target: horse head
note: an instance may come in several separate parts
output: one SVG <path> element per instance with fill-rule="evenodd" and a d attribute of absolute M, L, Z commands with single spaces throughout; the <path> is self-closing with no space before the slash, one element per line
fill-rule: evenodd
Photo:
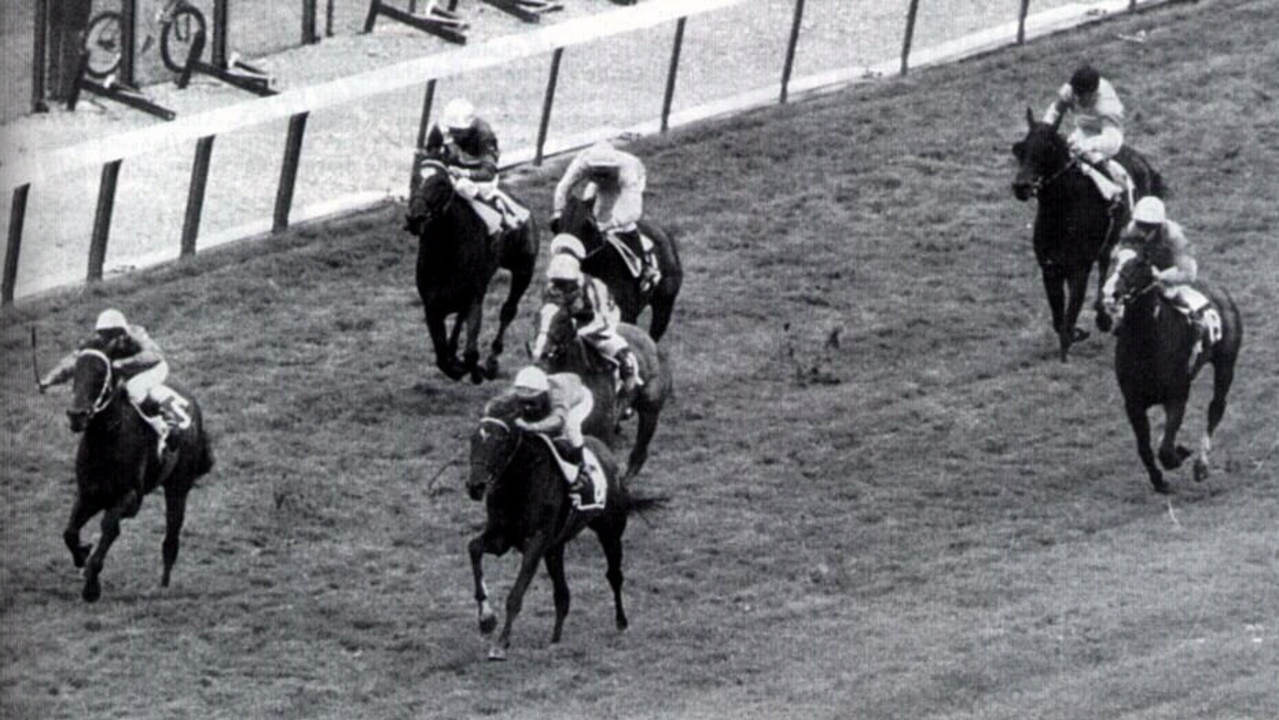
<path fill-rule="evenodd" d="M 100 350 L 89 348 L 79 351 L 74 368 L 72 402 L 71 407 L 66 411 L 72 432 L 84 432 L 92 418 L 108 406 L 113 399 L 116 386 L 116 379 L 112 369 L 112 363 L 108 356 Z"/>
<path fill-rule="evenodd" d="M 1129 244 L 1123 244 L 1116 249 L 1113 259 L 1112 268 L 1102 288 L 1102 305 L 1104 310 L 1111 319 L 1113 328 L 1117 330 L 1130 303 L 1154 289 L 1157 285 L 1152 265 L 1141 250 Z"/>
<path fill-rule="evenodd" d="M 1038 195 L 1041 189 L 1052 182 L 1071 166 L 1071 157 L 1067 143 L 1059 133 L 1056 125 L 1036 121 L 1032 110 L 1027 108 L 1028 131 L 1026 136 L 1012 146 L 1012 152 L 1018 162 L 1018 171 L 1012 184 L 1013 193 L 1018 200 L 1025 201 Z"/>
<path fill-rule="evenodd" d="M 577 332 L 571 317 L 562 307 L 554 303 L 545 303 L 539 311 L 539 320 L 537 333 L 531 349 L 531 355 L 534 362 L 547 366 L 554 366 L 561 363 L 571 343 L 577 341 Z"/>
<path fill-rule="evenodd" d="M 407 225 L 412 232 L 419 234 L 443 215 L 451 205 L 456 195 L 452 178 L 447 168 L 443 163 L 433 160 L 424 160 L 420 166 L 417 186 L 410 197 L 407 215 Z"/>
<path fill-rule="evenodd" d="M 470 470 L 466 484 L 468 495 L 473 500 L 479 500 L 490 493 L 514 457 L 521 435 L 513 423 L 513 413 L 505 412 L 493 414 L 486 407 L 486 413 L 470 437 Z"/>

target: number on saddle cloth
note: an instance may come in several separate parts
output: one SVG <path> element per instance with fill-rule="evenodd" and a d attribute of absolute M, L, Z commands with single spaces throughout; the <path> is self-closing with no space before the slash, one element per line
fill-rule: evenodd
<path fill-rule="evenodd" d="M 151 398 L 158 404 L 166 420 L 174 430 L 185 430 L 191 427 L 193 421 L 189 410 L 190 402 L 168 386 L 161 385 L 153 389 L 150 394 Z"/>

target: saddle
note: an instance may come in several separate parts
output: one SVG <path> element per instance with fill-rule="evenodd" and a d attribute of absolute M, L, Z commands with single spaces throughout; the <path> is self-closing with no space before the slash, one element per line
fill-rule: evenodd
<path fill-rule="evenodd" d="M 607 478 L 602 467 L 593 451 L 588 447 L 583 447 L 583 458 L 582 467 L 585 471 L 584 475 L 589 486 L 581 499 L 574 497 L 573 501 L 578 510 L 603 509 L 607 498 Z M 579 475 L 577 466 L 563 459 L 553 439 L 539 432 L 536 436 L 549 447 L 565 481 L 570 484 L 577 479 Z M 588 503 L 584 502 L 588 497 L 593 501 Z"/>
<path fill-rule="evenodd" d="M 640 257 L 629 247 L 615 235 L 610 233 L 605 235 L 605 240 L 618 254 L 622 259 L 632 277 L 638 280 L 643 280 L 646 260 Z M 661 275 L 655 255 L 656 243 L 649 235 L 639 230 L 641 248 L 651 264 L 653 279 L 641 290 L 646 293 L 651 291 L 660 280 Z"/>
<path fill-rule="evenodd" d="M 1192 287 L 1185 285 L 1177 285 L 1165 292 L 1170 305 L 1185 318 L 1195 336 L 1195 342 L 1190 355 L 1190 364 L 1192 368 L 1203 352 L 1212 347 L 1221 340 L 1223 333 L 1222 319 L 1216 307 L 1203 293 Z"/>

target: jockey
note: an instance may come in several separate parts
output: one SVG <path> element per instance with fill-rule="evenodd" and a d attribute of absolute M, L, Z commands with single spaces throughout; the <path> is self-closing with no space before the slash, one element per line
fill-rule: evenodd
<path fill-rule="evenodd" d="M 1167 219 L 1164 203 L 1158 197 L 1148 196 L 1141 199 L 1134 208 L 1132 220 L 1121 236 L 1121 241 L 1142 246 L 1152 265 L 1154 278 L 1161 286 L 1164 296 L 1188 317 L 1205 338 L 1213 338 L 1202 312 L 1210 305 L 1209 299 L 1190 285 L 1197 279 L 1197 261 L 1189 254 L 1189 244 L 1179 223 Z"/>
<path fill-rule="evenodd" d="M 161 456 L 169 445 L 169 422 L 159 401 L 152 396 L 152 391 L 163 384 L 169 374 L 169 367 L 159 348 L 142 326 L 130 325 L 118 309 L 106 309 L 98 316 L 95 326 L 95 336 L 82 342 L 78 349 L 64 357 L 52 371 L 38 381 L 39 391 L 44 392 L 49 386 L 65 383 L 73 377 L 76 361 L 81 351 L 90 348 L 102 348 L 104 353 L 112 362 L 112 370 L 123 378 L 128 399 L 139 414 L 156 431 L 159 441 L 158 450 Z"/>
<path fill-rule="evenodd" d="M 520 415 L 513 424 L 526 431 L 547 434 L 555 443 L 563 459 L 573 464 L 578 469 L 568 489 L 577 507 L 582 508 L 593 503 L 594 495 L 588 495 L 590 488 L 583 455 L 584 439 L 581 426 L 589 416 L 594 406 L 593 396 L 575 373 L 558 373 L 549 375 L 536 366 L 528 366 L 519 371 L 515 377 L 511 391 L 520 406 Z"/>
<path fill-rule="evenodd" d="M 583 197 L 587 199 L 594 193 L 593 215 L 600 231 L 621 241 L 639 263 L 641 292 L 649 292 L 662 278 L 651 241 L 646 243 L 637 226 L 643 211 L 643 195 L 646 185 L 646 170 L 639 158 L 614 148 L 608 141 L 601 141 L 581 152 L 572 160 L 555 189 L 551 225 L 552 232 L 560 232 L 560 219 L 570 194 L 580 183 L 590 183 Z"/>
<path fill-rule="evenodd" d="M 620 310 L 606 284 L 600 279 L 583 272 L 582 274 L 584 291 L 592 295 L 596 308 L 603 308 L 603 313 L 609 325 L 614 326 L 621 322 Z M 552 261 L 560 254 L 564 254 L 577 260 L 579 264 L 587 254 L 581 242 L 571 234 L 561 233 L 553 238 L 550 245 L 550 254 Z M 563 294 L 555 288 L 555 284 L 549 278 L 544 294 L 544 302 L 563 305 Z"/>
<path fill-rule="evenodd" d="M 548 284 L 544 299 L 567 310 L 574 321 L 578 335 L 588 342 L 601 355 L 617 365 L 624 385 L 624 396 L 630 399 L 642 384 L 638 369 L 638 363 L 625 338 L 617 332 L 617 309 L 606 286 L 594 277 L 588 282 L 577 261 L 571 254 L 561 253 L 553 257 L 547 271 Z"/>
<path fill-rule="evenodd" d="M 1124 107 L 1113 86 L 1089 65 L 1084 64 L 1075 71 L 1069 82 L 1060 87 L 1058 94 L 1043 116 L 1044 123 L 1055 125 L 1066 112 L 1074 110 L 1076 127 L 1067 138 L 1072 154 L 1082 159 L 1081 168 L 1094 182 L 1105 199 L 1111 203 L 1112 212 L 1120 211 L 1126 198 L 1130 206 L 1133 188 L 1129 174 L 1114 158 L 1124 144 Z M 1104 166 L 1105 174 L 1100 171 L 1097 166 Z"/>
<path fill-rule="evenodd" d="M 528 211 L 517 204 L 499 188 L 498 162 L 500 156 L 497 137 L 488 123 L 477 116 L 471 103 L 463 99 L 455 99 L 446 105 L 439 123 L 433 125 L 428 135 L 425 147 L 418 152 L 421 157 L 443 163 L 453 177 L 455 190 L 466 200 L 485 223 L 490 234 L 513 230 L 528 219 Z"/>

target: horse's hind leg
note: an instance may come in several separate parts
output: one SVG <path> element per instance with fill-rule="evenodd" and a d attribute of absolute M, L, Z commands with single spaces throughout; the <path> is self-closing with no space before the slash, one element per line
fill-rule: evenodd
<path fill-rule="evenodd" d="M 655 293 L 650 305 L 651 320 L 649 333 L 654 342 L 659 341 L 666 331 L 672 318 L 675 299 L 675 295 L 658 297 Z"/>
<path fill-rule="evenodd" d="M 179 553 L 180 535 L 184 522 L 188 488 L 177 489 L 166 486 L 165 491 L 166 521 L 166 530 L 162 545 L 163 569 L 161 583 L 162 588 L 170 585 L 171 572 Z"/>
<path fill-rule="evenodd" d="M 602 529 L 599 533 L 599 539 L 605 555 L 607 564 L 606 576 L 613 593 L 615 610 L 615 621 L 618 631 L 625 631 L 630 624 L 623 608 L 622 590 L 624 579 L 622 568 L 623 551 L 622 540 L 622 533 L 625 527 L 625 518 L 623 517 L 621 527 Z"/>
<path fill-rule="evenodd" d="M 464 370 L 460 368 L 456 355 L 456 340 L 458 327 L 455 322 L 452 338 L 447 337 L 444 318 L 445 317 L 426 312 L 426 322 L 436 357 L 436 365 L 446 376 L 453 380 L 459 380 L 464 374 Z"/>
<path fill-rule="evenodd" d="M 103 567 L 106 554 L 120 533 L 120 523 L 127 509 L 133 506 L 138 500 L 136 491 L 130 490 L 118 503 L 105 511 L 101 523 L 99 542 L 87 560 L 85 571 L 85 583 L 81 597 L 87 602 L 95 602 L 100 598 L 101 592 L 99 576 Z"/>
<path fill-rule="evenodd" d="M 89 506 L 82 498 L 78 492 L 71 511 L 69 520 L 63 535 L 65 543 L 72 555 L 74 566 L 78 568 L 83 568 L 93 546 L 80 542 L 80 531 L 92 516 L 97 512 L 97 508 Z"/>
<path fill-rule="evenodd" d="M 1200 449 L 1193 466 L 1193 476 L 1198 483 L 1209 477 L 1209 455 L 1211 448 L 1211 439 L 1225 412 L 1228 393 L 1233 382 L 1234 366 L 1234 357 L 1214 363 L 1213 397 L 1209 405 L 1206 431 L 1201 440 Z"/>
<path fill-rule="evenodd" d="M 1087 332 L 1077 327 L 1078 318 L 1082 309 L 1087 289 L 1089 268 L 1085 267 L 1082 271 L 1073 272 L 1069 277 L 1067 292 L 1067 303 L 1062 323 L 1059 329 L 1059 338 L 1062 363 L 1066 361 L 1069 348 L 1072 344 L 1085 340 L 1088 336 Z"/>
<path fill-rule="evenodd" d="M 1183 446 L 1176 444 L 1176 438 L 1184 418 L 1186 403 L 1185 398 L 1179 400 L 1167 402 L 1164 406 L 1166 420 L 1164 431 L 1159 450 L 1159 461 L 1167 471 L 1180 467 L 1184 460 L 1192 454 L 1190 450 Z"/>
<path fill-rule="evenodd" d="M 1167 493 L 1169 488 L 1156 464 L 1154 454 L 1150 444 L 1150 425 L 1145 408 L 1130 402 L 1125 404 L 1126 413 L 1134 433 L 1140 458 L 1148 473 L 1151 483 L 1156 491 L 1162 493 Z"/>
<path fill-rule="evenodd" d="M 555 610 L 555 621 L 551 643 L 557 643 L 561 641 L 564 622 L 569 612 L 571 596 L 565 573 L 564 560 L 564 545 L 562 544 L 546 552 L 545 563 L 548 574 L 552 580 Z"/>
<path fill-rule="evenodd" d="M 504 336 L 509 326 L 517 316 L 519 302 L 531 283 L 532 275 L 531 269 L 527 272 L 512 272 L 508 294 L 500 309 L 499 326 L 490 347 L 491 353 L 485 366 L 485 373 L 488 379 L 496 378 L 499 368 L 499 363 L 498 359 L 504 350 Z"/>
<path fill-rule="evenodd" d="M 463 355 L 463 370 L 470 373 L 472 383 L 479 384 L 484 378 L 484 374 L 479 364 L 479 355 L 478 345 L 482 322 L 483 303 L 482 298 L 477 298 L 471 305 L 466 314 L 467 338 L 466 345 Z M 459 324 L 463 317 L 459 314 Z"/>

